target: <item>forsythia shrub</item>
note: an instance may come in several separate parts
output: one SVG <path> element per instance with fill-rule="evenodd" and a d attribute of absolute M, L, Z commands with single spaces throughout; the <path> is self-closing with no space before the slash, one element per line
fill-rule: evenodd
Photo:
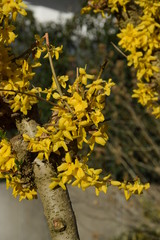
<path fill-rule="evenodd" d="M 147 108 L 156 118 L 160 118 L 160 106 L 159 101 L 160 93 L 160 89 L 159 74 L 156 78 L 155 75 L 159 73 L 160 67 L 159 61 L 160 41 L 160 4 L 159 0 L 134 0 L 136 1 L 128 0 L 89 0 L 88 5 L 82 9 L 82 13 L 87 13 L 92 10 L 96 13 L 100 11 L 105 18 L 105 11 L 109 14 L 114 14 L 118 19 L 125 18 L 125 15 L 128 15 L 128 20 L 126 26 L 120 29 L 120 33 L 117 35 L 120 39 L 119 44 L 128 53 L 127 56 L 128 64 L 129 66 L 133 65 L 136 70 L 137 68 L 137 89 L 134 89 L 132 97 L 138 99 L 138 102 L 147 107 Z M 139 15 L 136 20 L 137 21 L 132 22 L 132 17 L 130 13 L 132 9 L 135 9 L 135 5 L 139 11 Z"/>
<path fill-rule="evenodd" d="M 13 24 L 16 19 L 18 13 L 26 16 L 25 5 L 21 0 L 3 0 L 0 4 L 0 70 L 0 98 L 9 105 L 13 113 L 19 113 L 22 117 L 27 116 L 29 110 L 41 100 L 47 101 L 51 106 L 52 116 L 50 121 L 43 126 L 37 126 L 37 132 L 34 138 L 30 138 L 27 134 L 23 134 L 23 138 L 28 144 L 28 151 L 36 153 L 38 158 L 44 161 L 48 161 L 57 169 L 57 177 L 51 179 L 50 188 L 53 189 L 59 186 L 66 190 L 66 184 L 71 184 L 79 187 L 83 190 L 91 186 L 95 186 L 96 196 L 101 190 L 106 194 L 108 186 L 112 185 L 124 190 L 125 198 L 129 199 L 132 194 L 141 194 L 143 190 L 149 188 L 149 183 L 142 185 L 139 179 L 122 182 L 112 180 L 110 174 L 101 178 L 102 169 L 89 168 L 87 163 L 96 144 L 105 145 L 108 139 L 107 130 L 107 125 L 103 113 L 105 106 L 107 97 L 111 95 L 111 90 L 114 85 L 111 79 L 104 81 L 101 77 L 100 73 L 98 77 L 88 74 L 86 68 L 81 68 L 77 69 L 77 76 L 73 84 L 68 84 L 69 76 L 56 76 L 53 64 L 52 59 L 58 60 L 63 47 L 62 46 L 56 47 L 49 44 L 49 39 L 47 33 L 44 37 L 35 36 L 35 42 L 32 47 L 17 57 L 13 54 L 14 40 L 17 37 L 14 32 L 15 28 Z M 25 162 L 25 159 L 17 160 L 16 154 L 12 149 L 11 142 L 1 133 L 0 152 L 0 178 L 6 178 L 7 188 L 12 187 L 14 196 L 20 195 L 20 200 L 25 199 L 31 200 L 37 196 L 37 191 L 34 182 L 34 177 L 24 176 L 24 166 L 27 166 L 32 172 L 32 162 Z M 52 86 L 46 90 L 39 87 L 34 87 L 31 83 L 35 73 L 32 71 L 36 67 L 40 67 L 40 57 L 49 58 L 52 72 Z M 129 57 L 131 64 L 136 58 L 132 58 L 133 52 Z M 116 9 L 116 0 L 114 6 L 110 3 L 112 11 Z M 150 77 L 151 73 L 145 72 L 143 75 Z M 121 41 L 124 46 L 125 37 Z M 125 5 L 121 4 L 124 9 L 125 12 Z M 138 66 L 139 62 L 135 62 L 136 66 Z M 158 70 L 152 67 L 152 71 Z M 123 30 L 121 36 L 125 34 Z M 86 146 L 84 151 L 83 146 Z"/>

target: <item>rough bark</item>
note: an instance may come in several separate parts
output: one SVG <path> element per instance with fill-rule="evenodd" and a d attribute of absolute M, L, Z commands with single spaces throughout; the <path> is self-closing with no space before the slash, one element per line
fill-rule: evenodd
<path fill-rule="evenodd" d="M 43 204 L 44 212 L 45 216 L 46 216 L 50 231 L 51 235 L 51 239 L 56 240 L 79 240 L 79 238 L 75 216 L 73 211 L 69 197 L 68 192 L 63 190 L 62 188 L 58 187 L 54 190 L 49 189 L 49 185 L 51 181 L 51 178 L 56 176 L 56 173 L 53 167 L 49 163 L 49 161 L 42 161 L 37 158 L 33 162 L 33 170 L 34 174 L 35 182 L 39 194 Z M 18 136 L 13 138 L 11 142 L 14 150 L 16 153 L 18 159 L 25 159 L 28 163 L 28 161 L 32 162 L 29 158 L 31 155 L 27 151 L 27 143 L 24 142 L 20 136 Z M 17 128 L 21 134 L 25 133 L 29 135 L 30 137 L 34 137 L 36 130 L 36 126 L 38 125 L 35 121 L 27 119 L 23 119 L 22 121 L 17 123 Z"/>
<path fill-rule="evenodd" d="M 68 192 L 63 190 L 59 187 L 57 189 L 53 190 L 49 189 L 48 185 L 49 186 L 51 179 L 55 174 L 54 170 L 53 169 L 49 163 L 45 163 L 39 160 L 40 159 L 35 159 L 34 164 L 35 181 L 43 204 L 44 209 L 44 213 L 47 219 L 52 239 L 57 240 L 67 240 L 67 239 L 71 240 L 75 240 L 79 239 L 75 222 L 75 217 L 72 209 L 70 200 L 69 199 Z"/>

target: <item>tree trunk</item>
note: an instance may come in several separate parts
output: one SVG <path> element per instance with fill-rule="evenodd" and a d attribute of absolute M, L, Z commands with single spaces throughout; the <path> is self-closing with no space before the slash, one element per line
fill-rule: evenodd
<path fill-rule="evenodd" d="M 34 161 L 35 182 L 37 186 L 44 209 L 44 213 L 47 219 L 52 239 L 57 240 L 75 240 L 79 239 L 77 230 L 75 217 L 72 208 L 68 193 L 68 192 L 59 187 L 54 190 L 49 189 L 49 185 L 51 181 L 51 178 L 55 176 L 55 172 L 51 165 L 47 162 L 48 163 L 45 163 L 40 160 L 36 158 Z"/>
<path fill-rule="evenodd" d="M 43 205 L 44 211 L 45 216 L 46 216 L 50 231 L 51 235 L 51 239 L 56 240 L 79 240 L 79 238 L 76 221 L 74 213 L 72 208 L 70 199 L 68 193 L 68 191 L 64 191 L 62 188 L 58 187 L 53 190 L 49 189 L 49 185 L 51 182 L 51 178 L 56 176 L 56 173 L 54 169 L 50 164 L 49 161 L 43 161 L 36 158 L 33 162 L 33 170 L 35 178 L 35 183 Z M 27 143 L 23 141 L 20 136 L 15 136 L 11 141 L 14 151 L 16 151 L 17 157 L 19 160 L 23 159 L 28 162 L 31 155 L 27 151 Z M 20 133 L 23 134 L 25 133 L 31 137 L 35 136 L 37 123 L 33 120 L 23 119 L 22 121 L 17 123 L 17 127 Z"/>

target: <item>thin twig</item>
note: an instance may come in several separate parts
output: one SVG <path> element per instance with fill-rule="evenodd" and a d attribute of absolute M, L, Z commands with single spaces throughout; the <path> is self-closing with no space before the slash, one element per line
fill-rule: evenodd
<path fill-rule="evenodd" d="M 52 57 L 50 51 L 49 37 L 48 33 L 45 33 L 46 43 L 47 48 L 48 52 L 48 55 L 51 68 L 52 74 L 54 78 L 56 84 L 57 90 L 61 97 L 63 96 L 63 94 L 61 88 L 57 79 L 57 78 L 53 64 Z"/>
<path fill-rule="evenodd" d="M 76 71 L 76 78 L 80 77 L 79 76 L 79 71 L 77 66 Z"/>
<path fill-rule="evenodd" d="M 119 49 L 112 41 L 111 43 L 115 49 L 119 52 L 126 58 L 127 58 L 127 54 L 126 56 L 122 51 L 121 49 L 120 51 L 120 47 Z"/>
<path fill-rule="evenodd" d="M 47 47 L 49 60 L 52 73 L 52 74 L 54 78 L 55 83 L 57 88 L 57 90 L 61 97 L 63 97 L 63 94 L 59 83 L 57 78 L 53 64 L 52 57 L 50 51 L 49 37 L 48 33 L 45 33 L 44 37 L 46 40 L 46 45 Z M 64 102 L 67 107 L 72 114 L 72 109 L 70 107 L 67 102 Z"/>
<path fill-rule="evenodd" d="M 101 65 L 99 73 L 97 79 L 100 79 L 102 74 L 103 74 L 103 73 L 108 62 L 108 61 L 107 57 L 106 57 L 102 65 Z"/>
<path fill-rule="evenodd" d="M 17 90 L 13 90 L 3 89 L 0 88 L 1 93 L 2 91 L 11 92 L 22 94 L 37 98 L 38 99 L 42 101 L 46 102 L 54 106 L 56 106 L 56 104 L 48 100 L 46 100 L 46 99 L 36 95 L 30 93 L 22 92 Z"/>
<path fill-rule="evenodd" d="M 31 47 L 26 50 L 18 56 L 12 59 L 12 61 L 14 61 L 15 63 L 16 60 L 21 58 L 27 55 L 29 58 L 29 56 L 33 51 L 33 50 L 37 45 L 37 41 L 31 45 Z"/>

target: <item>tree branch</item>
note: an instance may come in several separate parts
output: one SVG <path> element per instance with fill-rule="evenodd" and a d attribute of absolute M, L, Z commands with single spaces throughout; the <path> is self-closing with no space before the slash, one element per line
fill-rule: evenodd
<path fill-rule="evenodd" d="M 47 162 L 45 163 L 40 160 L 36 158 L 34 161 L 34 169 L 36 186 L 37 186 L 44 209 L 44 213 L 47 219 L 51 235 L 53 240 L 68 240 L 66 239 L 73 240 L 78 240 L 79 238 L 76 223 L 75 217 L 72 209 L 71 204 L 67 190 L 65 192 L 61 187 L 57 187 L 57 188 L 53 190 L 49 189 L 49 185 L 51 181 L 51 178 L 56 176 L 56 174 L 54 170 L 51 165 Z"/>
<path fill-rule="evenodd" d="M 38 100 L 46 102 L 54 106 L 56 105 L 56 104 L 48 100 L 46 100 L 46 99 L 39 96 L 33 94 L 20 91 L 16 90 L 11 90 L 0 88 L 0 91 L 8 92 L 12 92 L 26 95 L 32 97 L 39 99 Z"/>
<path fill-rule="evenodd" d="M 52 239 L 55 240 L 79 240 L 76 222 L 74 214 L 69 197 L 68 192 L 59 187 L 53 190 L 49 189 L 49 185 L 51 182 L 51 178 L 56 176 L 56 171 L 48 161 L 42 161 L 37 158 L 33 162 L 33 170 L 35 177 L 35 181 L 42 203 L 43 203 L 44 213 L 47 219 Z M 21 122 L 17 122 L 17 128 L 21 134 L 25 133 L 31 137 L 34 137 L 36 132 L 36 126 L 39 126 L 35 121 L 27 119 L 23 119 Z M 19 147 L 16 152 L 18 156 L 18 151 L 22 152 L 22 149 L 27 152 L 26 150 L 20 146 Z M 22 142 L 27 150 L 26 142 L 22 141 Z"/>

